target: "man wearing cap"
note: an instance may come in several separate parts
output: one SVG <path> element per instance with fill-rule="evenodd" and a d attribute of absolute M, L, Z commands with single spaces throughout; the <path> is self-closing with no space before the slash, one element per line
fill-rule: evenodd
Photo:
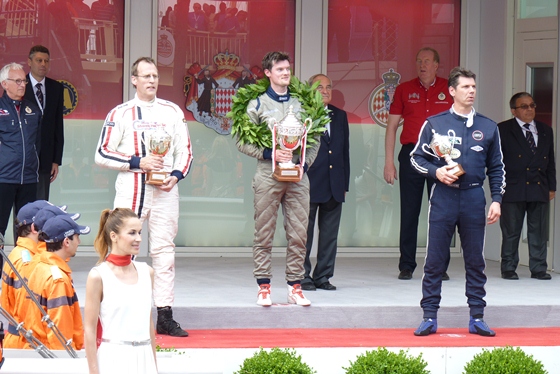
<path fill-rule="evenodd" d="M 52 321 L 58 328 L 66 340 L 72 339 L 72 347 L 77 350 L 82 349 L 84 340 L 82 318 L 80 308 L 75 290 L 72 283 L 71 270 L 67 263 L 69 259 L 75 256 L 80 242 L 80 235 L 89 233 L 91 229 L 87 226 L 80 226 L 68 215 L 59 215 L 47 220 L 41 230 L 40 239 L 46 242 L 47 250 L 40 255 L 40 260 L 29 278 L 28 285 L 41 304 L 45 313 L 49 315 Z M 25 321 L 25 325 L 34 332 L 35 336 L 49 349 L 64 349 L 63 344 L 42 319 L 44 315 L 34 306 L 28 305 Z M 27 344 L 25 348 L 31 348 Z"/>
<path fill-rule="evenodd" d="M 40 132 L 41 111 L 34 102 L 28 101 L 24 97 L 27 80 L 22 66 L 16 63 L 11 63 L 0 69 L 0 80 L 4 93 L 0 100 L 0 197 L 0 233 L 5 236 L 10 214 L 14 206 L 16 215 L 25 204 L 36 200 L 38 177 L 38 158 L 40 147 Z"/>
<path fill-rule="evenodd" d="M 36 213 L 40 210 L 44 200 L 40 200 L 27 204 L 21 208 L 17 216 L 16 228 L 18 237 L 16 247 L 13 248 L 8 258 L 18 273 L 21 274 L 22 267 L 31 260 L 32 256 L 37 252 L 38 232 L 33 223 L 33 219 Z M 2 272 L 2 291 L 0 297 L 1 301 L 1 305 L 18 323 L 23 321 L 24 314 L 20 310 L 19 306 L 17 302 L 18 294 L 24 294 L 18 299 L 25 299 L 26 291 L 22 286 L 21 280 L 13 271 L 9 263 L 5 263 Z M 3 344 L 5 348 L 23 348 L 25 339 L 20 336 L 15 326 L 9 324 Z"/>
<path fill-rule="evenodd" d="M 66 207 L 55 206 L 47 202 L 47 205 L 45 206 L 37 212 L 33 219 L 33 223 L 36 230 L 40 233 L 45 222 L 51 218 L 60 215 L 69 215 L 73 220 L 77 220 L 80 216 L 80 213 L 72 214 L 65 212 Z M 19 272 L 23 279 L 27 282 L 30 276 L 40 259 L 40 254 L 46 251 L 46 242 L 39 240 L 35 251 L 32 255 L 31 261 L 24 263 Z M 37 200 L 41 202 L 45 200 Z"/>
<path fill-rule="evenodd" d="M 35 206 L 43 207 L 33 216 L 33 228 L 39 233 L 47 220 L 58 215 L 68 215 L 75 220 L 79 218 L 81 214 L 70 214 L 65 212 L 66 207 L 55 206 L 44 200 L 38 200 L 31 204 Z M 18 271 L 22 279 L 27 282 L 32 272 L 40 261 L 41 256 L 46 250 L 46 243 L 39 239 L 34 252 L 30 251 L 31 257 L 30 261 L 22 261 L 21 266 Z M 18 311 L 20 316 L 26 316 L 29 307 L 36 308 L 36 306 L 29 304 L 29 297 L 26 290 L 22 288 L 20 292 L 16 292 L 15 297 L 15 307 Z M 17 346 L 11 346 L 8 348 L 24 348 L 26 343 L 26 339 L 18 335 Z M 20 210 L 21 213 L 26 207 Z"/>

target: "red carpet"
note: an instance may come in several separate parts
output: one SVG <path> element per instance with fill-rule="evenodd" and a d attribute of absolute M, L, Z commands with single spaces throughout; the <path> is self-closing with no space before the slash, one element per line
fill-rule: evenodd
<path fill-rule="evenodd" d="M 176 338 L 158 334 L 155 341 L 163 348 L 256 348 L 260 347 L 269 348 L 276 347 L 289 348 L 354 347 L 472 347 L 515 346 L 560 346 L 560 328 L 553 328 L 496 328 L 496 337 L 482 337 L 478 335 L 469 334 L 466 328 L 438 329 L 438 333 L 424 337 L 417 337 L 413 335 L 413 329 L 234 329 L 212 330 L 189 330 L 189 338 Z"/>

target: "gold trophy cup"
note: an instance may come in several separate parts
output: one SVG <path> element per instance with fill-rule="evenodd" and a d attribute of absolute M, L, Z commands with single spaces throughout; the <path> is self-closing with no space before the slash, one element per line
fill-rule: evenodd
<path fill-rule="evenodd" d="M 425 143 L 422 146 L 422 150 L 426 153 L 437 158 L 444 158 L 448 165 L 453 166 L 449 171 L 453 174 L 458 177 L 466 173 L 465 172 L 461 165 L 453 160 L 452 155 L 454 149 L 453 149 L 456 137 L 454 130 L 448 130 L 447 136 L 438 134 L 432 129 L 433 136 L 431 141 L 429 145 Z M 432 153 L 427 149 L 431 149 L 434 153 Z"/>
<path fill-rule="evenodd" d="M 163 157 L 169 152 L 171 145 L 172 140 L 172 136 L 167 133 L 160 125 L 156 130 L 151 132 L 147 137 L 147 143 L 145 143 L 150 153 L 154 155 L 159 155 Z M 148 171 L 147 173 L 146 184 L 153 185 L 162 185 L 164 180 L 169 176 L 169 173 L 164 171 Z"/>
<path fill-rule="evenodd" d="M 302 166 L 305 162 L 306 134 L 312 124 L 312 119 L 308 118 L 302 123 L 293 112 L 293 106 L 290 106 L 288 114 L 279 122 L 273 119 L 268 124 L 273 136 L 273 176 L 276 180 L 284 182 L 299 182 L 301 179 L 300 172 L 300 168 L 291 161 L 286 163 L 276 163 L 274 154 L 274 150 L 278 147 L 285 150 L 289 150 L 293 152 L 301 146 L 301 153 L 300 162 Z"/>

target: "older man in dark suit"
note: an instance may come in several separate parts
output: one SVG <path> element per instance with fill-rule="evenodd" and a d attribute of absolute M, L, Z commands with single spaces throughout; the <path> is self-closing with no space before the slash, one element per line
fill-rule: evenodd
<path fill-rule="evenodd" d="M 498 124 L 506 173 L 506 187 L 502 202 L 502 214 L 500 220 L 502 233 L 501 266 L 502 279 L 518 280 L 516 269 L 519 261 L 518 248 L 524 218 L 527 213 L 529 257 L 529 266 L 532 278 L 543 280 L 551 280 L 551 276 L 547 271 L 547 253 L 549 201 L 555 197 L 556 179 L 553 132 L 550 126 L 534 120 L 536 105 L 531 95 L 527 91 L 514 94 L 510 101 L 510 107 L 514 118 Z"/>
<path fill-rule="evenodd" d="M 301 284 L 303 290 L 314 290 L 318 288 L 326 290 L 336 290 L 329 280 L 334 274 L 335 261 L 337 250 L 337 240 L 343 203 L 345 199 L 345 195 L 349 188 L 350 172 L 349 147 L 349 128 L 346 112 L 330 104 L 332 96 L 332 82 L 326 75 L 318 74 L 310 78 L 310 85 L 319 82 L 317 89 L 321 92 L 324 103 L 330 111 L 331 122 L 327 126 L 327 130 L 321 137 L 321 144 L 317 157 L 307 173 L 310 181 L 310 204 L 305 263 L 305 277 Z M 317 211 L 319 216 L 318 226 L 319 230 L 319 236 L 317 254 L 317 263 L 311 275 L 311 267 L 310 254 L 312 247 Z"/>
<path fill-rule="evenodd" d="M 59 167 L 62 163 L 62 158 L 64 142 L 63 117 L 63 85 L 47 76 L 50 66 L 50 51 L 42 45 L 35 45 L 30 50 L 28 60 L 30 72 L 27 76 L 28 83 L 25 90 L 25 98 L 37 104 L 43 113 L 41 127 L 41 151 L 39 157 L 39 181 L 37 189 L 37 200 L 49 200 L 50 185 L 58 176 Z"/>

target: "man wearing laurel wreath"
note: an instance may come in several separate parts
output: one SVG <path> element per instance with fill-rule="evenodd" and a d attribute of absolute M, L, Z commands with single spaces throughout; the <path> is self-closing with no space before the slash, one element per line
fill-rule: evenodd
<path fill-rule="evenodd" d="M 253 248 L 254 269 L 253 273 L 259 286 L 257 304 L 263 306 L 272 306 L 270 294 L 270 281 L 272 277 L 271 254 L 278 209 L 281 203 L 284 216 L 284 226 L 288 243 L 286 255 L 286 277 L 289 303 L 308 307 L 312 303 L 305 297 L 301 289 L 301 281 L 304 277 L 304 263 L 306 251 L 307 229 L 310 198 L 309 191 L 309 181 L 306 171 L 316 157 L 320 143 L 316 143 L 306 151 L 305 164 L 300 164 L 300 154 L 292 154 L 291 150 L 263 148 L 254 144 L 244 143 L 238 139 L 237 144 L 239 151 L 258 160 L 256 173 L 253 180 L 255 216 L 255 232 Z M 282 52 L 270 52 L 262 59 L 262 67 L 270 82 L 270 86 L 264 94 L 249 102 L 247 112 L 251 122 L 257 126 L 272 120 L 280 121 L 288 114 L 291 106 L 297 117 L 301 109 L 301 102 L 290 94 L 289 88 L 291 76 L 290 56 Z M 293 162 L 299 170 L 299 182 L 282 182 L 273 178 L 272 160 L 281 163 Z"/>
<path fill-rule="evenodd" d="M 95 164 L 120 171 L 115 185 L 116 191 L 114 207 L 130 208 L 137 214 L 141 221 L 148 220 L 149 242 L 149 249 L 154 271 L 154 301 L 158 314 L 156 329 L 159 334 L 183 337 L 189 336 L 173 318 L 171 309 L 174 299 L 175 258 L 174 247 L 174 239 L 178 231 L 179 209 L 179 195 L 177 183 L 188 175 L 193 158 L 191 142 L 183 112 L 180 107 L 173 103 L 156 97 L 159 80 L 158 70 L 155 61 L 148 57 L 141 57 L 133 64 L 131 81 L 137 91 L 134 99 L 118 106 L 109 112 L 104 123 L 95 155 Z M 163 133 L 168 140 L 160 141 L 154 138 L 155 133 Z"/>
<path fill-rule="evenodd" d="M 421 129 L 419 139 L 411 154 L 411 163 L 418 173 L 436 179 L 430 197 L 428 238 L 422 283 L 422 299 L 420 304 L 423 310 L 423 320 L 413 335 L 424 336 L 437 332 L 437 314 L 441 299 L 442 275 L 449 260 L 451 241 L 457 227 L 459 233 L 466 274 L 466 296 L 470 311 L 469 332 L 483 336 L 494 336 L 495 332 L 491 330 L 483 319 L 486 292 L 484 287 L 487 279 L 485 272 L 484 245 L 486 225 L 497 222 L 501 213 L 501 204 L 505 186 L 504 165 L 502 161 L 499 132 L 495 122 L 474 110 L 473 106 L 476 93 L 475 73 L 457 66 L 451 71 L 448 81 L 449 92 L 455 102 L 449 110 L 428 118 Z M 486 200 L 483 186 L 486 176 L 488 176 L 492 201 L 486 215 Z M 424 145 L 430 144 L 439 151 L 439 155 L 430 153 Z M 462 164 L 462 170 L 457 171 L 457 164 Z"/>

